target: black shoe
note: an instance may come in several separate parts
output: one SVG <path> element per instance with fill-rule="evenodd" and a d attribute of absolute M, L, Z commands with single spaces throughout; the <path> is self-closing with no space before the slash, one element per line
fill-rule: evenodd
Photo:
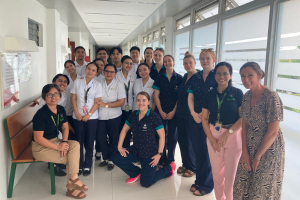
<path fill-rule="evenodd" d="M 108 164 L 107 167 L 108 171 L 112 171 L 114 168 L 114 164 Z"/>
<path fill-rule="evenodd" d="M 97 154 L 96 152 L 95 156 L 96 160 L 100 160 L 101 158 L 101 154 L 100 156 L 96 156 Z"/>
<path fill-rule="evenodd" d="M 79 169 L 78 175 L 79 177 L 82 173 L 82 169 Z"/>
<path fill-rule="evenodd" d="M 55 176 L 66 176 L 67 175 L 60 167 L 56 166 L 55 169 Z"/>
<path fill-rule="evenodd" d="M 100 163 L 99 166 L 99 167 L 103 167 L 109 164 L 108 163 L 107 161 L 104 161 Z"/>
<path fill-rule="evenodd" d="M 83 170 L 83 176 L 87 176 L 91 174 L 91 169 L 87 170 Z"/>
<path fill-rule="evenodd" d="M 64 164 L 62 164 L 60 168 L 62 169 L 66 169 L 66 165 Z"/>

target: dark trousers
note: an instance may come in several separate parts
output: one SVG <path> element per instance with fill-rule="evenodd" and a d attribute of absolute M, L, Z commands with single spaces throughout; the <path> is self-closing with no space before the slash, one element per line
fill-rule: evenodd
<path fill-rule="evenodd" d="M 105 120 L 98 120 L 98 127 L 97 131 L 96 142 L 100 144 L 100 147 L 102 151 L 103 160 L 107 160 L 112 161 L 112 157 L 116 154 L 118 150 L 117 150 L 120 132 L 120 125 L 122 117 L 121 115 L 118 117 L 113 119 Z M 109 145 L 107 139 L 107 138 L 107 134 L 109 137 Z"/>
<path fill-rule="evenodd" d="M 190 122 L 190 134 L 192 143 L 192 147 L 193 147 L 196 159 L 196 177 L 195 184 L 199 186 L 200 188 L 201 189 L 208 193 L 209 193 L 213 190 L 214 186 L 214 182 L 213 181 L 211 165 L 206 142 L 207 138 L 202 126 L 202 123 L 199 124 L 192 120 Z"/>
<path fill-rule="evenodd" d="M 131 110 L 128 112 L 127 112 L 123 110 L 122 111 L 122 117 L 120 125 L 120 131 L 119 131 L 120 133 L 124 125 L 126 120 L 128 119 L 132 112 L 132 110 Z M 130 128 L 129 131 L 128 131 L 124 140 L 123 145 L 124 148 L 128 148 L 130 145 L 130 141 L 132 137 L 132 136 Z"/>
<path fill-rule="evenodd" d="M 176 118 L 175 116 L 170 120 L 163 120 L 163 124 L 165 129 L 165 146 L 163 152 L 163 154 L 160 160 L 160 163 L 170 164 L 173 160 L 174 161 L 175 150 L 178 139 L 176 122 Z M 168 155 L 166 155 L 166 150 L 168 150 Z M 158 134 L 157 135 L 158 137 Z"/>
<path fill-rule="evenodd" d="M 98 119 L 89 119 L 87 122 L 79 121 L 75 119 L 74 118 L 73 122 L 75 133 L 76 140 L 80 143 L 80 163 L 79 167 L 80 169 L 85 168 L 91 168 L 92 164 L 93 151 L 94 147 L 94 142 L 96 134 L 98 123 Z M 83 146 L 84 144 L 85 152 L 85 157 L 83 154 Z"/>
<path fill-rule="evenodd" d="M 148 188 L 149 187 L 158 181 L 164 178 L 168 177 L 172 175 L 172 169 L 170 165 L 168 165 L 161 169 L 157 170 L 157 167 L 151 167 L 151 165 L 149 165 L 152 160 L 151 158 L 140 158 L 133 153 L 133 146 L 131 146 L 126 149 L 130 152 L 128 153 L 126 157 L 122 157 L 120 153 L 117 153 L 114 157 L 113 162 L 121 169 L 131 178 L 133 178 L 141 174 L 140 181 L 141 185 Z M 141 169 L 133 164 L 133 162 L 140 161 L 141 165 Z"/>
<path fill-rule="evenodd" d="M 189 128 L 190 130 L 189 123 L 189 119 L 185 119 L 180 117 L 176 117 L 177 121 L 178 138 L 178 142 L 180 149 L 182 161 L 182 166 L 189 170 L 190 170 L 195 173 L 196 171 L 196 160 L 191 140 L 190 133 Z"/>

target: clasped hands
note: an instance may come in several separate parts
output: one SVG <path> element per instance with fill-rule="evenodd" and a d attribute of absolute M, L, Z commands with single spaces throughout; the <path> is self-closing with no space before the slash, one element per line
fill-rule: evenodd
<path fill-rule="evenodd" d="M 174 117 L 175 113 L 175 110 L 172 111 L 168 113 L 162 112 L 164 111 L 159 112 L 161 116 L 164 120 L 170 120 Z"/>
<path fill-rule="evenodd" d="M 68 151 L 69 149 L 69 144 L 66 142 L 62 142 L 57 146 L 57 150 L 61 152 L 61 156 L 64 157 Z"/>

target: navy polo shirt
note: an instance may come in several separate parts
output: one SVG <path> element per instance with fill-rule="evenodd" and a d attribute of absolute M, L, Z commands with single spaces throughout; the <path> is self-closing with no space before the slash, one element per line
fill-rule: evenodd
<path fill-rule="evenodd" d="M 214 74 L 214 70 L 212 70 L 208 75 L 205 81 L 205 83 L 202 75 L 204 71 L 200 71 L 195 74 L 196 76 L 196 78 L 194 78 L 189 89 L 188 90 L 189 93 L 193 93 L 194 97 L 194 111 L 197 113 L 201 113 L 202 111 L 202 100 L 204 96 L 206 93 L 214 88 L 216 82 L 215 79 Z"/>
<path fill-rule="evenodd" d="M 178 88 L 178 100 L 177 105 L 176 116 L 186 119 L 190 119 L 192 116 L 189 109 L 188 104 L 188 90 L 190 87 L 194 79 L 197 78 L 196 75 L 198 73 L 196 73 L 190 77 L 188 81 L 186 82 L 188 73 L 187 75 L 187 72 L 184 76 L 180 85 Z"/>
<path fill-rule="evenodd" d="M 133 112 L 125 122 L 130 128 L 130 129 L 133 134 L 133 142 L 134 152 L 138 157 L 143 158 L 151 158 L 158 153 L 158 145 L 156 141 L 156 137 L 157 131 L 164 127 L 161 118 L 158 114 L 151 110 L 151 108 L 150 108 L 145 116 L 145 117 L 140 120 L 139 119 L 139 110 Z"/>
<path fill-rule="evenodd" d="M 220 96 L 219 97 L 219 101 L 221 101 L 226 92 L 226 95 L 221 105 L 220 114 L 220 121 L 221 121 L 223 125 L 227 125 L 234 124 L 240 118 L 238 109 L 241 105 L 242 104 L 243 94 L 242 90 L 239 89 L 231 86 L 228 86 L 222 93 L 222 94 L 218 92 L 217 88 L 215 88 L 207 93 L 203 99 L 203 108 L 204 108 L 210 111 L 209 118 L 209 123 L 210 123 L 214 125 L 217 119 L 218 104 L 216 95 Z"/>
<path fill-rule="evenodd" d="M 178 96 L 177 95 L 178 88 L 182 81 L 182 76 L 174 71 L 173 69 L 173 74 L 169 82 L 166 72 L 165 74 L 159 74 L 153 84 L 152 88 L 153 88 L 160 91 L 160 93 L 159 97 L 162 109 L 165 113 L 167 113 L 171 112 L 174 108 L 176 104 Z"/>
<path fill-rule="evenodd" d="M 155 64 L 151 67 L 150 74 L 151 79 L 153 79 L 155 81 L 158 75 L 164 75 L 166 72 L 166 68 L 165 70 L 164 64 L 162 67 L 160 71 L 158 72 L 156 68 L 156 64 Z"/>

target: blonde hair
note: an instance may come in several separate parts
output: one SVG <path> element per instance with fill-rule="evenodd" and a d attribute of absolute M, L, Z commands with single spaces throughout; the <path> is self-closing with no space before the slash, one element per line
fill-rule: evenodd
<path fill-rule="evenodd" d="M 201 54 L 200 52 L 199 57 L 200 59 L 200 55 L 203 53 L 210 53 L 213 59 L 214 60 L 215 60 L 215 56 L 216 57 L 214 52 L 212 48 L 208 48 L 210 49 L 201 49 Z"/>
<path fill-rule="evenodd" d="M 192 54 L 188 51 L 186 51 L 185 55 L 183 60 L 187 58 L 191 58 L 195 61 L 196 61 L 194 55 Z"/>

